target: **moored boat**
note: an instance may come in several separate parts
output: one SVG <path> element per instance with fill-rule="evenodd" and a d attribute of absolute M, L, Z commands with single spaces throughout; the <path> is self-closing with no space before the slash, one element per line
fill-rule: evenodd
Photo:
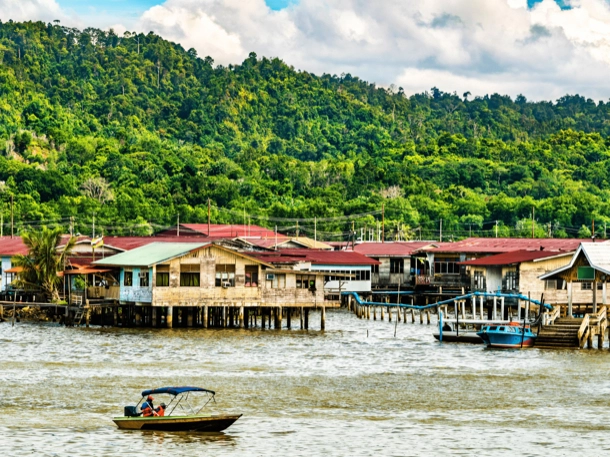
<path fill-rule="evenodd" d="M 517 322 L 513 322 L 509 324 L 499 325 L 485 325 L 478 334 L 488 347 L 497 348 L 525 348 L 534 346 L 537 335 L 533 333 L 529 326 L 523 326 Z"/>
<path fill-rule="evenodd" d="M 120 429 L 135 430 L 180 431 L 219 432 L 227 428 L 240 418 L 242 414 L 201 414 L 202 409 L 213 400 L 215 403 L 215 392 L 204 388 L 184 386 L 185 387 L 164 387 L 142 391 L 142 398 L 136 406 L 125 406 L 123 417 L 114 417 L 113 420 Z M 207 400 L 202 407 L 196 410 L 189 404 L 189 397 L 192 392 L 200 392 L 207 395 Z M 166 394 L 170 396 L 169 404 L 162 403 L 159 407 L 154 408 L 152 396 Z M 141 412 L 137 410 L 141 404 Z"/>

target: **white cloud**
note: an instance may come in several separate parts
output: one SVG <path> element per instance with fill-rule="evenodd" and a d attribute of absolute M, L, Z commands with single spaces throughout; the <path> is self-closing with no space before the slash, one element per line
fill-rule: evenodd
<path fill-rule="evenodd" d="M 15 21 L 42 20 L 47 21 L 51 21 L 65 17 L 56 1 L 54 0 L 0 0 L 0 20 L 5 21 L 11 19 Z"/>
<path fill-rule="evenodd" d="M 529 99 L 553 99 L 568 93 L 579 93 L 597 99 L 609 99 L 610 91 L 607 76 L 610 69 L 610 9 L 606 0 L 571 0 L 572 9 L 562 11 L 553 0 L 544 0 L 529 10 L 525 0 L 302 0 L 281 11 L 271 11 L 262 0 L 167 0 L 160 5 L 147 10 L 135 25 L 122 22 L 127 28 L 147 32 L 152 30 L 167 39 L 181 43 L 186 49 L 194 47 L 200 56 L 210 55 L 219 64 L 240 63 L 252 50 L 260 56 L 279 57 L 296 68 L 318 73 L 349 73 L 382 85 L 401 84 L 407 92 L 420 92 L 436 86 L 446 91 L 471 92 L 478 95 L 496 91 L 514 96 L 523 92 Z M 61 13 L 55 0 L 0 0 L 0 19 L 12 15 L 16 20 L 44 18 Z M 120 23 L 115 29 L 122 30 Z"/>

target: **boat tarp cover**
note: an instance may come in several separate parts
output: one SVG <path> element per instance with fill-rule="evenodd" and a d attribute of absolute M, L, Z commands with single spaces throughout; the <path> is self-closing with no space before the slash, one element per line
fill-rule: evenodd
<path fill-rule="evenodd" d="M 153 394 L 162 394 L 166 393 L 172 395 L 178 395 L 187 392 L 207 392 L 215 395 L 215 392 L 213 391 L 198 387 L 184 386 L 179 387 L 165 387 L 146 390 L 142 392 L 142 396 L 147 396 Z"/>

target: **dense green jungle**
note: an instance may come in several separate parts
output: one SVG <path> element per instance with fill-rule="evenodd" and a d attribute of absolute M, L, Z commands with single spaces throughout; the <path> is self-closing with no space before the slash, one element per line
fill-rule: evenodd
<path fill-rule="evenodd" d="M 253 223 L 295 234 L 298 220 L 300 234 L 312 235 L 316 219 L 319 238 L 346 239 L 352 230 L 368 239 L 384 217 L 386 239 L 438 239 L 442 225 L 443 240 L 475 236 L 590 237 L 593 223 L 598 236 L 603 236 L 610 219 L 610 103 L 569 94 L 556 101 L 535 101 L 495 94 L 482 97 L 445 92 L 434 87 L 427 92 L 409 96 L 399 86 L 379 87 L 350 74 L 318 76 L 295 68 L 277 58 L 260 57 L 253 53 L 240 64 L 224 66 L 155 35 L 72 28 L 39 22 L 0 23 L 0 210 L 4 235 L 9 232 L 12 205 L 16 230 L 44 225 L 59 225 L 90 236 L 94 218 L 97 232 L 111 235 L 148 234 L 179 222 L 206 222 L 210 201 L 212 223 Z"/>

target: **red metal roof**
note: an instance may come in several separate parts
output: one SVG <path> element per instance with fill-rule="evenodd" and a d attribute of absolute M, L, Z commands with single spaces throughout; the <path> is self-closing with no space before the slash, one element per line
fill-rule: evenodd
<path fill-rule="evenodd" d="M 15 236 L 12 238 L 9 236 L 0 237 L 0 256 L 4 257 L 22 254 L 23 255 L 27 254 L 28 250 L 22 240 L 20 236 Z"/>
<path fill-rule="evenodd" d="M 547 251 L 530 251 L 521 250 L 517 251 L 513 251 L 472 260 L 461 262 L 459 262 L 460 265 L 479 266 L 495 266 L 508 265 L 530 261 L 538 259 L 555 257 L 561 254 L 557 252 Z M 565 252 L 566 256 L 571 253 Z"/>
<path fill-rule="evenodd" d="M 452 242 L 434 243 L 435 247 L 425 247 L 420 250 L 424 252 L 447 253 L 501 253 L 521 250 L 536 251 L 543 249 L 546 251 L 561 251 L 568 252 L 575 251 L 583 240 L 579 239 L 554 239 L 508 238 L 469 238 L 464 240 L 456 242 Z"/>
<path fill-rule="evenodd" d="M 180 236 L 200 236 L 224 238 L 247 237 L 275 237 L 275 231 L 266 228 L 254 225 L 232 224 L 210 224 L 208 234 L 208 223 L 202 224 L 180 224 Z M 164 237 L 171 236 L 176 236 L 178 231 L 176 227 L 172 227 L 157 234 Z"/>
<path fill-rule="evenodd" d="M 181 242 L 179 243 L 195 242 L 199 243 L 203 242 L 210 241 L 210 237 L 203 240 L 201 236 L 182 236 L 178 237 L 174 236 L 151 236 L 129 237 L 119 237 L 121 236 L 113 237 L 108 236 L 104 238 L 104 245 L 111 248 L 113 247 L 118 249 L 127 251 L 156 242 L 174 242 L 172 243 Z M 100 258 L 101 254 L 96 254 L 96 258 Z"/>
<path fill-rule="evenodd" d="M 376 256 L 385 257 L 392 256 L 403 257 L 412 255 L 416 251 L 424 247 L 434 244 L 430 242 L 412 241 L 414 242 L 389 242 L 385 243 L 377 242 L 368 242 L 357 244 L 354 248 L 354 252 L 356 252 L 368 256 Z"/>
<path fill-rule="evenodd" d="M 281 250 L 265 253 L 252 253 L 251 256 L 270 263 L 285 263 L 310 262 L 315 265 L 377 265 L 380 263 L 375 260 L 358 253 L 349 251 L 336 251 L 305 249 L 281 249 Z"/>

